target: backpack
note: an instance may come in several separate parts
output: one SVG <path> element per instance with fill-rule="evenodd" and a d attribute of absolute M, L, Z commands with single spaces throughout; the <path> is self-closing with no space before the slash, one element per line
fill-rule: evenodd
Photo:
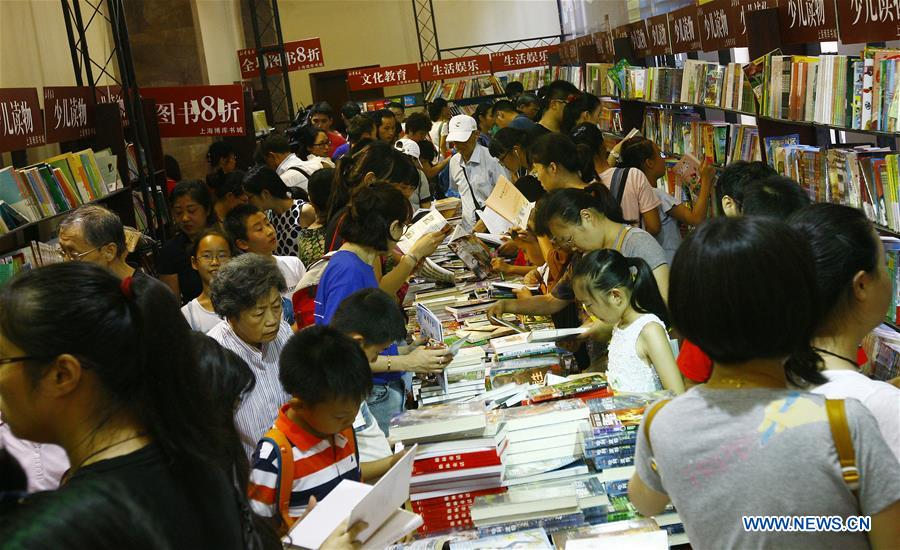
<path fill-rule="evenodd" d="M 844 399 L 825 399 L 825 407 L 832 436 L 840 463 L 843 480 L 854 494 L 858 491 L 860 475 L 856 465 L 855 452 L 846 415 L 845 403 Z M 672 399 L 664 399 L 652 405 L 647 412 L 643 426 L 644 436 L 652 456 L 652 446 L 650 438 L 650 426 L 654 417 L 664 405 Z M 655 459 L 651 459 L 651 467 L 655 472 L 659 472 Z"/>
<path fill-rule="evenodd" d="M 317 292 L 318 285 L 330 259 L 337 251 L 332 251 L 311 265 L 296 286 L 292 298 L 292 304 L 295 322 L 298 330 L 315 324 L 315 299 Z"/>

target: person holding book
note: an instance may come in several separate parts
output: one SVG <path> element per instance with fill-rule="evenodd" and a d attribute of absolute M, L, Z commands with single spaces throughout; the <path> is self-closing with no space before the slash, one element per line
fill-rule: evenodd
<path fill-rule="evenodd" d="M 0 411 L 15 437 L 62 446 L 71 464 L 59 491 L 47 494 L 46 511 L 61 506 L 84 508 L 84 500 L 66 501 L 66 497 L 91 483 L 118 483 L 142 509 L 141 517 L 157 525 L 155 531 L 171 548 L 246 548 L 243 535 L 250 526 L 244 523 L 240 496 L 227 469 L 227 447 L 215 426 L 211 399 L 191 348 L 190 331 L 179 310 L 177 300 L 164 285 L 150 278 L 120 279 L 107 270 L 85 262 L 65 262 L 23 272 L 0 290 Z M 199 529 L 214 524 L 216 529 Z M 12 539 L 4 533 L 4 543 Z"/>
<path fill-rule="evenodd" d="M 418 144 L 420 151 L 419 158 L 421 162 L 420 168 L 427 178 L 433 195 L 437 190 L 437 177 L 448 165 L 451 157 L 446 157 L 439 155 L 436 145 L 430 141 L 428 136 L 433 124 L 425 113 L 411 113 L 406 121 L 406 137 Z"/>
<path fill-rule="evenodd" d="M 193 331 L 204 333 L 208 332 L 223 320 L 215 313 L 210 294 L 210 283 L 220 268 L 228 262 L 234 254 L 232 241 L 223 233 L 217 230 L 209 229 L 198 237 L 193 247 L 191 262 L 193 267 L 198 273 L 202 282 L 202 290 L 200 295 L 181 308 L 182 313 Z"/>
<path fill-rule="evenodd" d="M 603 143 L 602 133 L 597 129 L 594 136 L 589 142 L 594 154 L 597 179 L 607 186 L 618 201 L 625 219 L 630 223 L 638 225 L 653 236 L 657 236 L 662 228 L 658 208 L 662 202 L 654 191 L 657 180 L 666 174 L 666 165 L 659 148 L 654 142 L 641 136 L 636 136 L 624 141 L 619 150 L 619 161 L 615 168 L 607 165 L 608 154 Z"/>
<path fill-rule="evenodd" d="M 316 214 L 314 207 L 306 201 L 296 197 L 295 194 L 273 170 L 264 166 L 258 166 L 249 171 L 243 182 L 243 188 L 246 192 L 250 203 L 266 213 L 275 230 L 278 243 L 275 254 L 279 256 L 297 256 L 299 232 L 314 221 Z M 311 180 L 318 171 L 310 175 Z"/>
<path fill-rule="evenodd" d="M 894 548 L 900 537 L 900 465 L 886 444 L 871 413 L 856 398 L 827 403 L 823 396 L 798 391 L 792 384 L 821 384 L 827 380 L 819 371 L 821 359 L 810 346 L 820 321 L 815 265 L 809 245 L 799 233 L 780 220 L 748 216 L 736 219 L 723 217 L 705 222 L 685 240 L 674 261 L 669 307 L 674 327 L 712 357 L 716 365 L 708 382 L 674 398 L 648 407 L 637 433 L 635 469 L 628 488 L 631 503 L 645 517 L 660 514 L 670 501 L 677 509 L 692 545 L 703 548 L 774 547 Z M 750 516 L 799 516 L 842 517 L 862 515 L 871 517 L 871 531 L 753 531 L 741 519 Z M 742 488 L 740 498 L 735 498 L 735 487 Z"/>
<path fill-rule="evenodd" d="M 497 159 L 515 180 L 513 182 L 517 189 L 531 202 L 535 202 L 546 193 L 540 182 L 532 173 L 533 166 L 529 150 L 530 146 L 528 135 L 525 131 L 512 128 L 502 128 L 493 135 L 489 149 L 490 154 Z"/>
<path fill-rule="evenodd" d="M 205 184 L 199 181 L 186 180 L 178 183 L 170 194 L 168 203 L 171 209 L 173 222 L 178 230 L 177 234 L 163 245 L 158 257 L 157 268 L 160 280 L 168 286 L 180 299 L 182 304 L 188 303 L 202 292 L 202 283 L 198 274 L 191 266 L 189 249 L 198 236 L 215 223 L 215 213 L 210 192 Z"/>
<path fill-rule="evenodd" d="M 75 260 L 93 263 L 107 269 L 121 279 L 134 276 L 142 277 L 146 276 L 143 272 L 133 267 L 126 262 L 128 251 L 123 223 L 117 214 L 100 205 L 90 204 L 79 207 L 63 219 L 58 226 L 59 250 L 60 256 L 65 260 Z"/>
<path fill-rule="evenodd" d="M 211 299 L 215 311 L 223 320 L 206 333 L 225 348 L 235 353 L 248 364 L 256 379 L 254 388 L 244 395 L 235 413 L 235 422 L 247 455 L 251 454 L 257 441 L 274 421 L 277 411 L 273 410 L 273 403 L 284 403 L 289 399 L 278 382 L 278 357 L 292 332 L 290 326 L 284 321 L 281 294 L 287 289 L 283 276 L 273 261 L 261 255 L 249 253 L 234 258 L 221 268 L 210 284 Z"/>
<path fill-rule="evenodd" d="M 884 313 L 892 305 L 892 284 L 883 244 L 872 224 L 861 210 L 841 205 L 819 203 L 798 211 L 789 218 L 789 224 L 809 241 L 816 265 L 816 283 L 822 315 L 811 342 L 823 361 L 821 372 L 828 382 L 811 389 L 815 393 L 831 398 L 856 398 L 875 416 L 884 439 L 900 461 L 900 389 L 888 383 L 871 379 L 858 371 L 858 353 L 860 342 L 884 320 Z"/>
<path fill-rule="evenodd" d="M 588 184 L 582 176 L 582 172 L 585 167 L 584 161 L 575 143 L 570 137 L 560 133 L 551 133 L 539 137 L 530 144 L 529 154 L 532 165 L 532 171 L 541 184 L 545 191 L 549 192 L 558 189 L 584 189 Z M 587 181 L 591 179 L 588 174 Z"/>
<path fill-rule="evenodd" d="M 396 294 L 396 281 L 405 281 L 421 260 L 433 253 L 445 236 L 443 232 L 426 235 L 418 240 L 395 268 L 379 282 L 375 272 L 381 265 L 380 258 L 394 248 L 402 236 L 402 228 L 409 219 L 409 205 L 403 194 L 388 182 L 373 182 L 355 189 L 349 210 L 340 230 L 344 243 L 336 253 L 331 256 L 318 283 L 315 300 L 315 323 L 328 325 L 342 301 L 357 290 L 378 287 L 392 295 Z M 397 345 L 391 345 L 373 365 L 374 387 L 367 400 L 369 406 L 383 432 L 388 433 L 390 418 L 405 409 L 405 386 L 401 377 L 404 371 L 428 373 L 441 371 L 447 363 L 444 351 L 417 347 L 406 355 L 398 355 Z"/>
<path fill-rule="evenodd" d="M 248 198 L 243 188 L 243 182 L 245 175 L 244 171 L 236 170 L 226 173 L 222 171 L 217 171 L 207 176 L 206 181 L 207 185 L 213 194 L 214 200 L 213 208 L 216 218 L 220 223 L 225 217 L 230 210 L 239 204 L 244 204 L 248 202 Z"/>
<path fill-rule="evenodd" d="M 612 334 L 608 348 L 608 378 L 610 387 L 617 392 L 633 392 L 646 393 L 667 389 L 677 394 L 684 393 L 684 386 L 673 355 L 666 326 L 668 316 L 666 307 L 647 262 L 639 258 L 626 258 L 617 250 L 602 249 L 591 252 L 580 259 L 573 269 L 572 284 L 577 299 L 591 319 L 612 326 Z"/>
<path fill-rule="evenodd" d="M 699 177 L 700 181 L 699 193 L 693 205 L 682 202 L 681 198 L 670 194 L 661 188 L 654 188 L 654 192 L 660 200 L 659 212 L 660 224 L 660 231 L 656 236 L 657 240 L 665 251 L 670 264 L 674 259 L 675 254 L 682 241 L 681 231 L 679 226 L 679 222 L 689 226 L 697 226 L 708 218 L 709 210 L 709 200 L 713 191 L 716 171 L 714 166 L 705 161 L 701 165 Z"/>
<path fill-rule="evenodd" d="M 290 396 L 280 407 L 270 402 L 269 407 L 276 407 L 274 423 L 266 433 L 260 436 L 251 460 L 249 494 L 253 510 L 260 515 L 280 519 L 282 535 L 302 516 L 311 498 L 321 502 L 342 480 L 362 481 L 357 444 L 353 426 L 361 405 L 373 387 L 369 363 L 363 350 L 352 338 L 331 327 L 319 325 L 307 328 L 293 335 L 287 342 L 280 356 L 278 376 L 284 392 Z M 279 487 L 288 483 L 292 486 L 286 509 L 279 495 Z M 284 470 L 284 459 L 292 460 L 289 479 Z"/>
<path fill-rule="evenodd" d="M 437 148 L 440 157 L 445 157 L 448 150 L 447 140 L 446 138 L 449 132 L 449 122 L 451 118 L 451 114 L 448 102 L 445 99 L 438 97 L 428 104 L 427 111 L 429 117 L 433 124 L 429 132 L 429 137 L 431 141 Z"/>

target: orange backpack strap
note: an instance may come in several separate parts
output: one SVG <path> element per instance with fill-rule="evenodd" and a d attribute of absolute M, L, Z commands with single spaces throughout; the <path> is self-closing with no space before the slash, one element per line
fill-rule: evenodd
<path fill-rule="evenodd" d="M 278 511 L 281 517 L 283 524 L 283 529 L 288 530 L 294 521 L 289 516 L 291 494 L 293 483 L 293 475 L 294 465 L 292 447 L 285 434 L 276 428 L 272 428 L 263 436 L 273 440 L 278 447 L 280 452 L 280 464 L 277 495 L 278 501 Z"/>
<path fill-rule="evenodd" d="M 650 438 L 650 428 L 651 422 L 664 405 L 671 401 L 671 399 L 664 399 L 653 404 L 647 412 L 643 427 L 645 438 L 648 448 L 652 456 L 652 446 Z M 654 471 L 658 471 L 655 458 L 651 457 L 651 467 Z"/>
<path fill-rule="evenodd" d="M 859 489 L 859 482 L 860 476 L 856 463 L 855 452 L 846 415 L 845 401 L 841 399 L 836 400 L 826 399 L 825 405 L 832 436 L 839 459 L 843 479 L 850 489 L 855 492 Z"/>

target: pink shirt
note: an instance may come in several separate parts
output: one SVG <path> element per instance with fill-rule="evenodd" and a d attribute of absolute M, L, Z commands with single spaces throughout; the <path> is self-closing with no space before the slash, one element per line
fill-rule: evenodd
<path fill-rule="evenodd" d="M 628 173 L 622 198 L 621 207 L 625 220 L 631 222 L 639 222 L 635 224 L 640 226 L 640 215 L 644 213 L 657 208 L 661 203 L 653 188 L 642 171 L 632 168 Z M 598 175 L 600 179 L 609 189 L 616 168 L 610 168 Z"/>
<path fill-rule="evenodd" d="M 28 481 L 28 493 L 40 491 L 56 490 L 64 473 L 69 469 L 69 463 L 66 453 L 60 446 L 35 443 L 17 438 L 11 432 L 9 426 L 0 420 L 0 447 L 5 448 L 18 462 L 27 475 Z"/>

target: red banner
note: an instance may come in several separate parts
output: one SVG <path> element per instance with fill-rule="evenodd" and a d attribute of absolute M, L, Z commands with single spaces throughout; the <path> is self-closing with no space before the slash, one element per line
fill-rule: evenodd
<path fill-rule="evenodd" d="M 483 55 L 471 56 L 445 60 L 431 61 L 420 64 L 419 68 L 420 74 L 420 80 L 424 82 L 455 78 L 475 76 L 490 74 L 491 70 L 490 57 L 487 53 Z"/>
<path fill-rule="evenodd" d="M 419 82 L 419 69 L 416 63 L 408 64 L 347 71 L 348 78 L 347 83 L 349 89 L 354 91 L 415 83 Z"/>
<path fill-rule="evenodd" d="M 318 37 L 286 43 L 284 45 L 288 71 L 295 71 L 324 66 L 324 59 L 320 41 Z M 237 52 L 242 78 L 246 79 L 259 77 L 259 61 L 256 48 L 237 50 Z M 277 74 L 281 72 L 281 59 L 278 53 L 266 53 L 265 62 L 267 69 L 267 75 Z"/>
<path fill-rule="evenodd" d="M 494 73 L 549 65 L 548 56 L 559 50 L 559 44 L 540 47 L 500 52 L 491 54 L 491 66 Z"/>
<path fill-rule="evenodd" d="M 95 102 L 88 87 L 45 87 L 43 91 L 44 95 L 44 124 L 46 131 L 46 142 L 51 143 L 75 140 L 96 135 L 95 114 Z"/>
<path fill-rule="evenodd" d="M 156 100 L 158 124 L 161 137 L 234 136 L 241 136 L 245 134 L 245 117 L 242 87 L 238 85 L 219 85 L 215 86 L 195 86 L 144 88 L 140 90 L 142 96 Z"/>
<path fill-rule="evenodd" d="M 0 151 L 10 151 L 21 150 L 27 147 L 42 145 L 46 143 L 40 107 L 36 88 L 7 88 L 0 90 Z"/>

